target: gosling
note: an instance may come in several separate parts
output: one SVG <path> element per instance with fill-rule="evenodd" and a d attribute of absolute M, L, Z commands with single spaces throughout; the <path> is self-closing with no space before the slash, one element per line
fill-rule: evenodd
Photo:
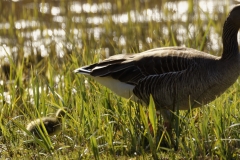
<path fill-rule="evenodd" d="M 63 111 L 63 109 L 58 109 L 58 111 L 56 113 L 55 117 L 45 117 L 39 118 L 30 122 L 27 126 L 26 129 L 31 133 L 38 138 L 40 138 L 42 137 L 42 133 L 45 133 L 43 128 L 43 124 L 49 136 L 57 135 L 61 131 L 62 127 L 62 119 L 65 115 L 65 107 Z"/>

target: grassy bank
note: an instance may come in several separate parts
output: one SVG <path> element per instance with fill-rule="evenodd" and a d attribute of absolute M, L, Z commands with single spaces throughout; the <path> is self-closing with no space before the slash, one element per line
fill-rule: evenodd
<path fill-rule="evenodd" d="M 239 106 L 239 89 L 240 85 L 238 81 L 221 96 L 213 102 L 201 108 L 195 109 L 189 112 L 185 111 L 180 111 L 174 127 L 174 142 L 168 141 L 167 134 L 163 128 L 161 119 L 156 120 L 153 104 L 146 108 L 118 96 L 89 78 L 81 75 L 74 74 L 73 70 L 81 66 L 96 62 L 110 55 L 125 53 L 135 53 L 156 47 L 173 46 L 186 46 L 221 56 L 222 49 L 221 40 L 222 27 L 229 10 L 229 6 L 220 6 L 221 12 L 217 6 L 212 13 L 206 12 L 189 0 L 186 14 L 176 14 L 175 9 L 168 8 L 163 0 L 161 4 L 157 1 L 131 2 L 125 1 L 114 4 L 101 1 L 85 2 L 98 4 L 103 7 L 95 13 L 94 8 L 90 11 L 78 8 L 74 11 L 75 2 L 57 1 L 40 1 L 16 3 L 5 1 L 0 2 L 0 9 L 1 15 L 0 19 L 1 51 L 6 55 L 1 58 L 0 113 L 0 158 L 25 159 L 130 159 L 151 159 L 156 155 L 161 159 L 240 159 L 240 151 L 239 131 L 240 127 Z M 50 115 L 63 106 L 69 108 L 68 116 L 63 119 L 63 131 L 57 137 L 47 137 L 42 142 L 26 132 L 26 123 L 37 118 Z M 151 123 L 157 122 L 155 129 L 156 135 L 151 135 L 148 127 L 146 113 L 149 109 Z M 60 7 L 60 13 L 54 16 L 47 8 Z M 160 145 L 161 140 L 166 140 L 168 148 Z M 163 134 L 158 134 L 157 127 Z M 111 6 L 109 9 L 102 6 Z"/>

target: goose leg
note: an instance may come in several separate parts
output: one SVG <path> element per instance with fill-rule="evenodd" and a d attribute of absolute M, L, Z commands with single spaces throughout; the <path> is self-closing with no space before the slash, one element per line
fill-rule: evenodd
<path fill-rule="evenodd" d="M 161 109 L 161 110 L 156 112 L 157 116 L 158 117 L 162 116 L 163 120 L 163 128 L 166 129 L 166 130 L 169 134 L 172 129 L 172 125 L 171 125 L 173 118 L 173 113 L 172 115 L 171 111 L 165 109 Z M 153 132 L 153 129 L 149 119 L 148 118 L 149 123 L 149 127 L 151 132 Z M 146 113 L 147 115 L 149 114 L 147 113 Z"/>
<path fill-rule="evenodd" d="M 168 134 L 170 142 L 171 142 L 171 146 L 173 146 L 175 151 L 178 150 L 178 143 L 179 145 L 178 139 L 180 135 L 181 129 L 179 127 L 179 121 L 178 112 L 176 116 L 171 110 L 161 109 L 161 114 L 163 118 L 163 123 L 166 130 Z M 174 128 L 175 134 L 173 134 L 173 126 Z"/>
<path fill-rule="evenodd" d="M 166 109 L 160 109 L 160 113 L 157 113 L 160 115 L 161 114 L 163 118 L 164 127 L 165 127 L 167 131 L 171 131 L 172 130 L 172 126 L 171 123 L 173 122 L 171 122 L 173 119 L 173 115 L 171 111 Z"/>
<path fill-rule="evenodd" d="M 174 122 L 174 113 L 173 115 L 172 111 L 165 109 L 160 109 L 160 113 L 158 112 L 159 117 L 161 115 L 163 119 L 163 125 L 164 129 L 167 133 L 166 139 L 164 138 L 165 139 L 162 144 L 164 146 L 169 147 L 173 146 L 175 150 L 177 150 L 175 146 L 174 138 L 172 128 L 174 126 L 172 126 Z M 161 133 L 160 131 L 160 134 L 163 134 L 163 132 Z"/>

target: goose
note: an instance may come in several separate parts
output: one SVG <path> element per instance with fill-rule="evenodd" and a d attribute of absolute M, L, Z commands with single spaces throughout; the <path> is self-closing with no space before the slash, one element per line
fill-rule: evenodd
<path fill-rule="evenodd" d="M 152 95 L 156 109 L 162 116 L 165 123 L 170 123 L 173 112 L 177 109 L 184 110 L 203 106 L 214 100 L 227 90 L 238 78 L 240 71 L 240 57 L 237 38 L 238 31 L 240 27 L 240 5 L 236 5 L 230 12 L 224 24 L 222 37 L 223 47 L 223 52 L 221 57 L 216 56 L 190 48 L 182 47 L 169 47 L 157 48 L 134 54 L 121 54 L 112 56 L 100 62 L 75 69 L 74 72 L 86 75 L 91 77 L 101 84 L 105 86 L 120 96 L 143 104 L 148 106 L 150 99 L 150 95 Z"/>
<path fill-rule="evenodd" d="M 43 127 L 42 124 L 43 124 L 49 136 L 52 136 L 57 134 L 61 131 L 62 125 L 62 119 L 65 115 L 65 109 L 58 109 L 55 115 L 55 117 L 45 117 L 39 118 L 30 122 L 31 123 L 27 124 L 26 130 L 27 130 L 31 133 L 38 138 L 41 138 L 41 134 L 39 130 L 41 130 L 42 133 L 44 133 Z"/>

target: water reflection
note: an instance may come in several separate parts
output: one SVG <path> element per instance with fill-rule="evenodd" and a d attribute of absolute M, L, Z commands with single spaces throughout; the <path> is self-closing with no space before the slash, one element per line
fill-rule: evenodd
<path fill-rule="evenodd" d="M 158 1 L 142 1 L 142 3 L 148 4 L 149 8 L 133 7 L 133 9 L 127 9 L 120 11 L 117 9 L 119 4 L 115 3 L 107 2 L 92 3 L 92 4 L 76 1 L 69 2 L 67 7 L 62 7 L 59 1 L 46 1 L 46 3 L 38 3 L 19 1 L 16 0 L 11 3 L 15 3 L 15 7 L 22 11 L 29 9 L 33 10 L 37 6 L 39 13 L 34 13 L 39 15 L 39 20 L 33 17 L 31 20 L 27 19 L 19 19 L 14 22 L 14 30 L 18 30 L 17 33 L 24 39 L 22 43 L 25 57 L 29 55 L 33 52 L 40 51 L 42 56 L 47 56 L 49 53 L 48 45 L 54 41 L 58 43 L 56 50 L 58 56 L 62 58 L 65 53 L 64 48 L 72 49 L 72 45 L 66 43 L 68 34 L 73 34 L 73 37 L 79 47 L 83 46 L 80 39 L 84 38 L 81 29 L 77 28 L 69 27 L 69 19 L 74 23 L 86 26 L 88 38 L 91 38 L 92 34 L 95 41 L 100 40 L 102 35 L 106 33 L 104 26 L 105 23 L 110 21 L 115 24 L 126 24 L 130 21 L 133 23 L 142 23 L 144 24 L 150 21 L 160 23 L 158 22 L 177 21 L 176 37 L 178 41 L 184 43 L 186 36 L 183 36 L 189 33 L 192 34 L 199 28 L 193 25 L 186 28 L 183 24 L 188 21 L 189 4 L 188 1 L 168 1 L 161 5 Z M 224 13 L 224 6 L 228 6 L 233 5 L 233 2 L 224 0 L 220 1 L 200 0 L 197 5 L 193 5 L 195 12 L 201 12 L 200 16 L 202 20 L 207 20 L 206 12 L 210 16 L 215 16 L 213 14 L 216 10 L 220 13 Z M 0 56 L 5 56 L 10 53 L 14 53 L 18 54 L 19 47 L 15 48 L 18 44 L 17 36 L 4 34 L 4 36 L 0 36 L 0 43 L 4 49 L 0 49 Z M 210 33 L 211 33 L 209 37 L 213 44 L 211 49 L 218 50 L 219 38 L 212 28 Z M 118 42 L 118 44 L 123 46 L 127 44 L 128 39 L 123 35 L 113 35 L 113 41 Z M 0 23 L 0 30 L 11 30 L 11 22 L 5 21 Z M 165 36 L 169 36 L 169 27 L 162 25 L 161 28 L 162 32 Z M 150 36 L 146 36 L 145 41 L 150 44 L 154 41 Z M 12 5 L 8 2 L 0 2 L 4 5 Z M 139 48 L 142 48 L 141 40 L 139 40 Z M 50 18 L 41 19 L 41 16 L 47 16 Z"/>

